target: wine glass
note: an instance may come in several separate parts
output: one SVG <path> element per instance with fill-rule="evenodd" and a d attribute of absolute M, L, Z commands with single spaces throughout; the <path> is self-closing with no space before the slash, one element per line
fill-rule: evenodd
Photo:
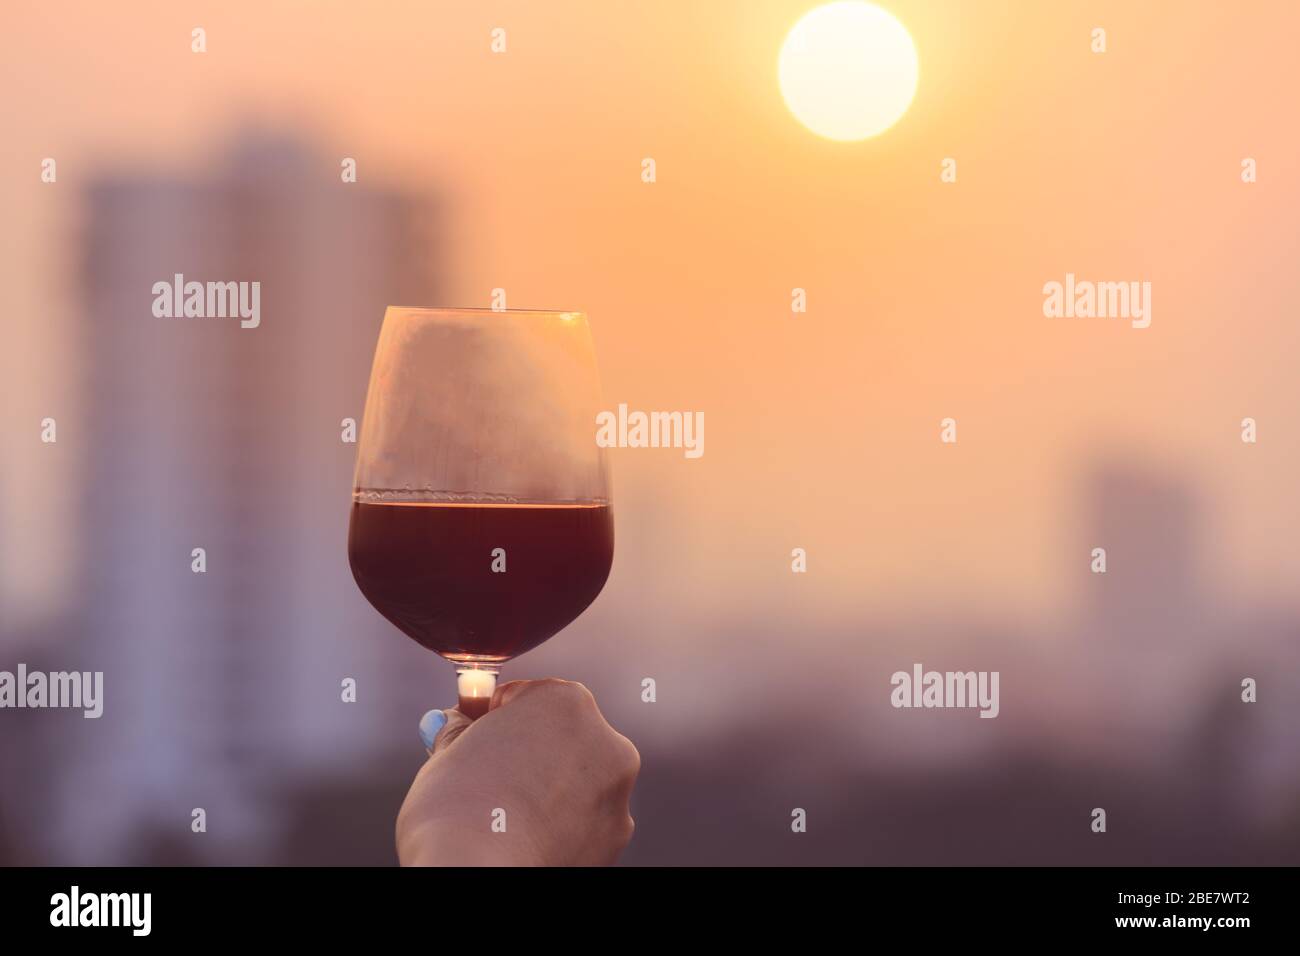
<path fill-rule="evenodd" d="M 553 636 L 580 615 L 602 590 L 613 560 L 613 522 L 605 454 L 595 441 L 599 386 L 593 345 L 585 314 L 573 312 L 388 307 L 375 353 L 358 450 L 348 544 L 350 566 L 360 590 L 376 609 L 411 638 L 455 664 L 461 710 L 474 719 L 486 713 L 501 665 Z"/>

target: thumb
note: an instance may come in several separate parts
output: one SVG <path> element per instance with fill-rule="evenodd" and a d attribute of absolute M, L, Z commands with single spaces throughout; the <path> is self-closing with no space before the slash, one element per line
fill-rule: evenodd
<path fill-rule="evenodd" d="M 426 750 L 432 755 L 442 752 L 466 729 L 474 722 L 456 708 L 444 710 L 431 710 L 422 717 L 419 723 L 419 733 Z"/>

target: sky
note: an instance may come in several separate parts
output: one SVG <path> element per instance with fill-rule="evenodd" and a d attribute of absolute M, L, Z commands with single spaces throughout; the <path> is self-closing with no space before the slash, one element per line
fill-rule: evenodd
<path fill-rule="evenodd" d="M 369 182 L 395 182 L 437 195 L 446 214 L 448 301 L 440 305 L 487 305 L 492 288 L 506 288 L 511 307 L 580 309 L 590 313 L 608 405 L 707 413 L 708 454 L 694 461 L 668 451 L 617 450 L 613 458 L 623 580 L 686 609 L 721 613 L 790 599 L 779 587 L 754 594 L 751 582 L 770 572 L 785 582 L 791 547 L 808 548 L 811 569 L 802 599 L 833 620 L 849 608 L 946 604 L 1049 617 L 1070 600 L 1087 557 L 1062 552 L 1090 466 L 1112 459 L 1182 477 L 1204 493 L 1215 588 L 1264 598 L 1289 594 L 1299 568 L 1295 422 L 1297 137 L 1292 123 L 1298 67 L 1290 48 L 1300 10 L 1264 3 L 1247 16 L 1217 4 L 888 3 L 918 47 L 921 81 L 909 112 L 886 134 L 857 144 L 818 139 L 787 113 L 775 80 L 779 43 L 810 2 L 389 4 L 276 2 L 233 9 L 222 3 L 143 3 L 130 19 L 102 4 L 29 4 L 7 13 L 10 44 L 0 72 L 7 131 L 0 149 L 0 202 L 6 210 L 0 280 L 6 329 L 0 521 L 21 533 L 0 550 L 4 592 L 21 615 L 58 608 L 77 524 L 56 490 L 76 479 L 75 441 L 41 457 L 35 437 L 45 415 L 73 416 L 86 402 L 75 286 L 79 187 L 106 170 L 201 169 L 241 121 L 306 128 Z M 1152 282 L 1152 327 L 1043 317 L 1042 285 L 1066 275 Z M 941 419 L 958 420 L 958 444 L 938 442 Z M 1239 441 L 1242 417 L 1258 419 L 1260 442 Z M 58 159 L 58 183 L 39 182 L 43 157 Z M 1258 183 L 1241 183 L 1240 161 L 1257 159 Z M 192 27 L 207 30 L 207 53 L 190 52 Z M 791 313 L 791 289 L 807 290 L 808 312 Z M 939 181 L 943 158 L 957 159 L 957 183 Z M 1108 51 L 1090 52 L 1093 27 L 1107 29 Z M 506 52 L 490 51 L 493 28 L 506 29 Z M 643 158 L 656 159 L 656 182 L 640 181 Z"/>

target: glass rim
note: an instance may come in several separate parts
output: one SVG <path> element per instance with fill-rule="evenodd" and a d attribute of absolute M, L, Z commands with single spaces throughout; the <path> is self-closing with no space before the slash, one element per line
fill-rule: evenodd
<path fill-rule="evenodd" d="M 563 318 L 586 317 L 586 313 L 580 310 L 524 309 L 498 309 L 479 307 L 431 307 L 388 305 L 385 312 L 396 312 L 431 315 L 511 315 L 520 316 L 531 315 Z"/>

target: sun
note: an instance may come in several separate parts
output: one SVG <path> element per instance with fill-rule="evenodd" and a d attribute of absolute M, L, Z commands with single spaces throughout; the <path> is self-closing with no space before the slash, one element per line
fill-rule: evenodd
<path fill-rule="evenodd" d="M 779 55 L 778 68 L 781 93 L 794 116 L 814 133 L 836 141 L 853 141 L 872 137 L 888 129 L 903 115 L 914 97 L 919 71 L 918 57 L 911 37 L 900 21 L 884 9 L 860 0 L 843 0 L 815 8 L 802 17 L 789 31 Z"/>

